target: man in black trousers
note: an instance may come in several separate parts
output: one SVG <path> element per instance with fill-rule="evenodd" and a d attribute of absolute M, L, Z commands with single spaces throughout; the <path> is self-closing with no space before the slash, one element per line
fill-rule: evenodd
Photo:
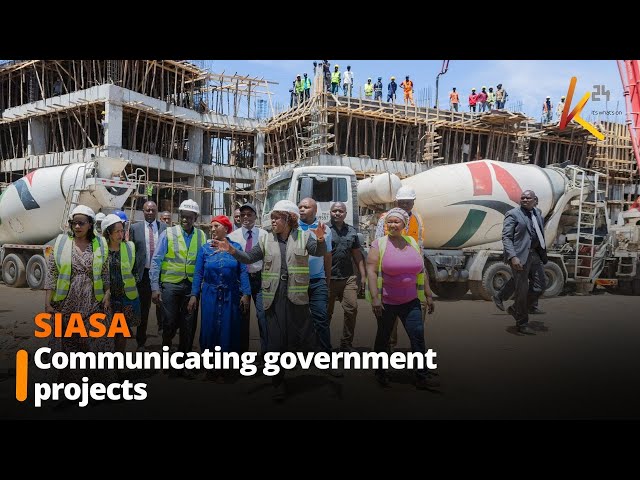
<path fill-rule="evenodd" d="M 167 227 L 165 223 L 157 220 L 157 204 L 152 201 L 147 201 L 143 206 L 144 222 L 138 222 L 133 224 L 130 229 L 130 240 L 134 242 L 136 255 L 134 271 L 136 278 L 138 291 L 141 301 L 141 323 L 136 330 L 136 339 L 139 351 L 144 351 L 147 335 L 148 320 L 151 303 L 151 296 L 152 292 L 149 275 L 150 263 L 157 245 L 159 236 Z M 158 327 L 158 334 L 161 335 L 162 327 L 162 308 L 156 305 L 156 315 Z"/>
<path fill-rule="evenodd" d="M 532 278 L 544 279 L 544 273 L 543 264 L 547 263 L 546 245 L 544 234 L 544 222 L 535 207 L 535 193 L 531 190 L 525 190 L 521 195 L 520 207 L 515 208 L 507 212 L 503 225 L 502 239 L 504 247 L 504 262 L 510 264 L 515 283 L 515 301 L 513 306 L 509 307 L 508 312 L 514 316 L 519 332 L 525 334 L 535 334 L 528 326 L 529 309 L 541 293 L 529 288 L 529 274 L 533 270 Z"/>

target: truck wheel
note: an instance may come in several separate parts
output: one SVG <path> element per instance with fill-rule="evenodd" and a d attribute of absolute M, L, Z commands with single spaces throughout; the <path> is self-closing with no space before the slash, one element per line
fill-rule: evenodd
<path fill-rule="evenodd" d="M 444 299 L 460 300 L 465 296 L 469 288 L 467 282 L 435 282 L 432 287 L 437 296 Z"/>
<path fill-rule="evenodd" d="M 511 268 L 503 262 L 499 261 L 487 264 L 482 277 L 480 290 L 479 292 L 481 297 L 485 300 L 490 301 L 495 294 L 511 279 L 512 275 Z"/>
<path fill-rule="evenodd" d="M 3 280 L 8 286 L 15 287 L 23 287 L 26 283 L 26 269 L 25 264 L 21 256 L 14 254 L 8 254 L 3 261 L 2 276 Z"/>
<path fill-rule="evenodd" d="M 565 279 L 561 268 L 555 262 L 550 261 L 544 266 L 544 270 L 546 279 L 546 288 L 542 295 L 545 298 L 557 297 L 564 289 Z"/>
<path fill-rule="evenodd" d="M 47 269 L 45 260 L 42 255 L 36 254 L 31 257 L 28 262 L 26 268 L 26 279 L 28 286 L 32 289 L 39 290 L 44 287 Z"/>

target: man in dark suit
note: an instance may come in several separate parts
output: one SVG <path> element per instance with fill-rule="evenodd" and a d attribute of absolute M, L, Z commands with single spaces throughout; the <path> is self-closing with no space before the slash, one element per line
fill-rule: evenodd
<path fill-rule="evenodd" d="M 514 277 L 511 277 L 493 297 L 494 304 L 501 310 L 505 312 L 505 308 L 503 302 L 511 298 L 515 291 L 515 284 Z M 535 291 L 538 291 L 540 296 L 544 291 L 546 281 L 544 275 L 541 279 L 533 275 L 537 273 L 531 268 L 529 278 L 529 287 Z M 529 310 L 529 314 L 543 314 L 546 313 L 538 307 L 538 299 L 536 298 Z M 542 218 L 542 212 L 537 208 L 538 202 L 538 198 L 536 195 L 535 199 L 534 208 L 539 217 Z"/>
<path fill-rule="evenodd" d="M 137 286 L 141 301 L 141 323 L 136 332 L 136 338 L 139 351 L 143 351 L 147 338 L 147 329 L 152 293 L 149 275 L 150 262 L 158 242 L 159 235 L 167 228 L 166 224 L 157 220 L 157 204 L 152 201 L 147 201 L 143 206 L 144 222 L 138 222 L 133 224 L 130 229 L 130 240 L 134 242 L 136 254 L 134 271 L 136 276 Z M 158 324 L 158 333 L 160 336 L 162 329 L 162 308 L 156 306 L 156 316 Z"/>
<path fill-rule="evenodd" d="M 537 278 L 544 282 L 544 272 L 543 265 L 547 262 L 546 247 L 544 236 L 544 224 L 538 209 L 534 208 L 536 196 L 532 190 L 527 190 L 521 193 L 520 207 L 514 208 L 506 213 L 503 225 L 502 239 L 504 247 L 504 259 L 511 267 L 515 285 L 515 301 L 513 306 L 509 307 L 508 312 L 514 316 L 519 332 L 526 334 L 535 334 L 528 326 L 528 319 L 529 309 L 544 289 L 544 285 L 535 289 L 529 287 L 529 273 L 533 270 L 532 278 Z"/>

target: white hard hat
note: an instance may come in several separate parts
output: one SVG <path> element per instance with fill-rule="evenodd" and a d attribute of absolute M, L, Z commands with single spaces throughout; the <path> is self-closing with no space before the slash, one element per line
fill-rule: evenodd
<path fill-rule="evenodd" d="M 95 219 L 96 223 L 99 222 L 103 221 L 106 217 L 106 215 L 102 212 L 100 212 L 96 214 L 96 218 Z"/>
<path fill-rule="evenodd" d="M 79 214 L 85 215 L 91 218 L 94 222 L 96 217 L 94 212 L 90 207 L 83 205 L 77 205 L 71 212 L 69 215 L 69 220 L 72 220 L 74 215 Z"/>
<path fill-rule="evenodd" d="M 280 200 L 273 207 L 272 211 L 278 211 L 290 213 L 295 215 L 299 217 L 299 209 L 296 204 L 289 200 Z"/>
<path fill-rule="evenodd" d="M 396 200 L 415 200 L 416 198 L 416 193 L 414 189 L 410 187 L 406 186 L 403 186 L 398 189 L 396 196 Z"/>
<path fill-rule="evenodd" d="M 113 214 L 109 214 L 102 220 L 101 227 L 102 231 L 104 232 L 112 225 L 118 223 L 123 223 L 121 218 L 117 215 Z"/>
<path fill-rule="evenodd" d="M 198 205 L 194 200 L 188 199 L 182 202 L 179 207 L 179 211 L 189 211 L 194 212 L 199 215 L 200 214 L 200 210 Z"/>

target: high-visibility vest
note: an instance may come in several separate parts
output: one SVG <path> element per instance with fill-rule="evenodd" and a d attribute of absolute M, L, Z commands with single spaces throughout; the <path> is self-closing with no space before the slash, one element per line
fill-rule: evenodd
<path fill-rule="evenodd" d="M 57 237 L 54 247 L 54 258 L 58 271 L 58 276 L 56 285 L 56 289 L 52 297 L 52 301 L 59 301 L 64 300 L 67 296 L 69 291 L 72 269 L 72 255 L 73 239 L 68 235 L 62 234 Z M 104 297 L 104 288 L 101 274 L 108 246 L 106 240 L 102 237 L 94 237 L 92 241 L 93 258 L 92 265 L 93 289 L 96 300 L 100 302 Z"/>
<path fill-rule="evenodd" d="M 377 289 L 380 300 L 382 301 L 383 288 L 382 265 L 383 258 L 388 240 L 388 235 L 385 236 L 378 239 L 379 255 L 377 274 Z M 424 292 L 425 276 L 424 269 L 424 264 L 423 266 L 422 272 L 417 275 L 416 287 L 418 299 L 423 302 L 427 301 Z M 409 245 L 413 247 L 422 259 L 422 255 L 419 246 L 413 238 L 409 236 L 404 235 L 402 236 Z M 365 289 L 365 297 L 370 302 L 372 301 L 368 285 Z"/>
<path fill-rule="evenodd" d="M 334 83 L 339 83 L 340 81 L 340 72 L 338 71 L 333 71 L 331 75 L 331 82 Z"/>
<path fill-rule="evenodd" d="M 166 235 L 168 243 L 168 248 L 161 265 L 161 270 L 160 281 L 170 283 L 179 283 L 186 278 L 190 281 L 193 281 L 197 253 L 200 247 L 206 243 L 206 236 L 202 230 L 194 227 L 194 233 L 188 250 L 183 235 L 183 230 L 180 224 L 166 229 Z"/>
<path fill-rule="evenodd" d="M 373 84 L 369 83 L 365 83 L 364 88 L 365 96 L 372 96 L 373 92 Z"/>
<path fill-rule="evenodd" d="M 291 231 L 286 244 L 286 258 L 288 274 L 287 283 L 287 298 L 296 305 L 305 305 L 309 303 L 308 291 L 310 278 L 309 269 L 309 256 L 306 246 L 309 236 L 309 232 L 305 232 L 300 229 Z M 263 306 L 265 310 L 271 306 L 281 278 L 281 264 L 282 260 L 279 243 L 274 232 L 259 238 L 259 244 L 264 254 L 264 266 L 262 272 L 262 288 Z"/>
<path fill-rule="evenodd" d="M 135 262 L 135 248 L 133 242 L 128 241 L 126 242 L 121 242 L 120 248 L 120 252 L 121 274 L 123 279 L 125 294 L 128 299 L 133 300 L 138 297 L 138 293 L 135 279 L 132 273 L 132 269 Z"/>

